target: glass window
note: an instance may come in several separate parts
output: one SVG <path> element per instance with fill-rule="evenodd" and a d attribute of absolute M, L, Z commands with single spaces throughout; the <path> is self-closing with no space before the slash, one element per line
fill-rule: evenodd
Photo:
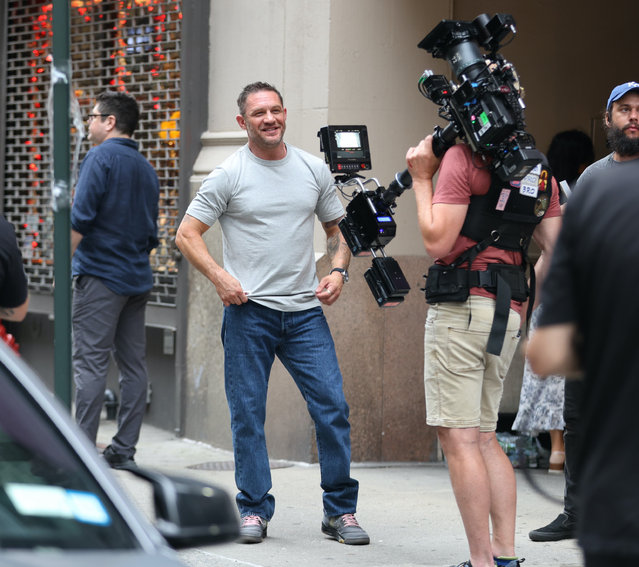
<path fill-rule="evenodd" d="M 4 365 L 0 364 L 0 548 L 131 549 L 140 547 L 135 537 L 97 482 L 52 421 L 36 403 Z"/>

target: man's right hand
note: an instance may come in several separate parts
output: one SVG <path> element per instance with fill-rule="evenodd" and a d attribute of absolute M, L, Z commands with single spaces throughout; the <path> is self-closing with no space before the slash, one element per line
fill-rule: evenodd
<path fill-rule="evenodd" d="M 225 307 L 231 305 L 240 305 L 248 301 L 247 293 L 243 289 L 239 281 L 227 272 L 225 270 L 221 270 L 217 278 L 215 284 L 216 290 Z"/>
<path fill-rule="evenodd" d="M 408 169 L 414 181 L 417 180 L 431 180 L 437 171 L 442 160 L 434 155 L 432 147 L 432 135 L 427 135 L 416 147 L 412 147 L 407 151 L 406 158 Z"/>
<path fill-rule="evenodd" d="M 434 155 L 432 147 L 432 135 L 429 135 L 416 146 L 409 149 L 406 155 L 407 165 L 413 180 L 413 191 L 416 200 L 418 221 L 425 249 L 432 258 L 440 258 L 448 254 L 452 249 L 459 235 L 468 209 L 468 205 L 439 203 L 433 204 L 433 177 L 439 168 L 441 160 Z"/>
<path fill-rule="evenodd" d="M 248 301 L 247 296 L 239 281 L 230 274 L 216 262 L 210 254 L 203 238 L 204 233 L 209 229 L 208 225 L 189 215 L 185 214 L 178 228 L 175 241 L 177 246 L 190 263 L 213 283 L 220 298 L 226 307 L 232 304 L 239 305 Z"/>

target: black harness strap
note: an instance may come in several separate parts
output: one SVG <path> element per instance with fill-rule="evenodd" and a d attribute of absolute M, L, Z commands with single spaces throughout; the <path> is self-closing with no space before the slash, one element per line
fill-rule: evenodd
<path fill-rule="evenodd" d="M 527 308 L 525 325 L 526 327 L 526 333 L 528 330 L 528 326 L 530 322 L 536 295 L 536 279 L 534 265 L 531 264 L 526 253 L 525 253 L 524 258 L 525 265 L 530 265 L 529 275 L 530 273 L 530 283 L 529 288 L 530 288 Z"/>
<path fill-rule="evenodd" d="M 526 243 L 521 243 L 522 264 L 515 269 L 523 281 L 523 285 L 518 279 L 513 277 L 513 273 L 504 273 L 504 270 L 512 270 L 514 266 L 508 265 L 490 264 L 488 270 L 479 271 L 471 269 L 472 263 L 478 254 L 499 240 L 501 227 L 491 232 L 490 236 L 465 251 L 446 267 L 450 278 L 455 273 L 459 274 L 456 287 L 462 286 L 468 290 L 473 287 L 480 287 L 488 289 L 494 292 L 496 297 L 495 310 L 487 344 L 487 352 L 499 356 L 502 349 L 508 322 L 510 310 L 510 304 L 514 294 L 516 301 L 523 301 L 528 294 L 529 302 L 526 317 L 526 322 L 530 318 L 534 297 L 535 274 L 532 265 L 530 271 L 530 292 L 525 287 L 525 272 L 529 262 L 526 251 Z M 461 298 L 447 298 L 445 294 L 436 298 L 432 297 L 432 302 L 444 301 L 459 301 Z M 469 325 L 473 314 L 469 313 Z M 466 268 L 458 267 L 465 263 Z M 461 273 L 465 274 L 462 279 Z M 427 283 L 426 289 L 430 288 Z M 429 299 L 427 290 L 427 300 Z"/>
<path fill-rule="evenodd" d="M 499 356 L 503 346 L 510 310 L 510 304 L 512 296 L 512 291 L 510 286 L 506 280 L 497 273 L 496 298 L 495 309 L 487 344 L 487 353 Z M 452 266 L 457 266 L 467 260 L 467 269 L 470 276 L 472 263 L 478 254 L 496 242 L 499 238 L 501 227 L 497 231 L 493 231 L 490 236 L 486 238 L 465 252 L 453 262 Z M 470 320 L 471 315 L 469 315 L 469 324 Z"/>
<path fill-rule="evenodd" d="M 491 354 L 499 356 L 501 352 L 506 332 L 510 309 L 510 304 L 512 293 L 509 285 L 502 276 L 498 274 L 497 279 L 496 301 L 494 315 L 488 340 L 486 351 Z"/>

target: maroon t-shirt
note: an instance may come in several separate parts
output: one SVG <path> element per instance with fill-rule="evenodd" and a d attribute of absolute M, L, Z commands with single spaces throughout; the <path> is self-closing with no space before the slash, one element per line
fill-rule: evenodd
<path fill-rule="evenodd" d="M 470 147 L 465 144 L 456 144 L 446 151 L 441 164 L 433 198 L 433 204 L 456 204 L 469 205 L 471 195 L 485 195 L 490 188 L 492 179 L 489 171 L 473 155 Z M 522 256 L 520 252 L 505 250 L 490 246 L 477 255 L 471 266 L 473 270 L 485 270 L 488 264 L 501 263 L 519 266 L 522 262 Z M 459 235 L 451 251 L 443 257 L 436 259 L 438 264 L 450 264 L 465 251 L 478 243 L 464 235 Z M 544 218 L 556 217 L 561 215 L 558 183 L 552 178 L 552 196 Z M 511 182 L 509 189 L 516 190 L 535 191 L 533 186 L 536 182 L 534 177 L 517 182 Z M 470 290 L 471 295 L 495 298 L 494 294 L 482 288 L 475 287 Z M 521 312 L 521 303 L 512 301 L 511 305 L 516 311 Z M 507 182 L 503 182 L 507 188 Z"/>

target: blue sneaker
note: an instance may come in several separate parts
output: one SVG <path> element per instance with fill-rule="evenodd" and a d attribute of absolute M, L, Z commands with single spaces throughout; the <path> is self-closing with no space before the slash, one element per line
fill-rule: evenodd
<path fill-rule="evenodd" d="M 517 567 L 526 560 L 524 558 L 520 559 L 516 557 L 510 557 L 500 556 L 498 557 L 494 557 L 495 567 Z M 469 559 L 468 561 L 455 565 L 449 567 L 473 567 Z"/>
<path fill-rule="evenodd" d="M 517 567 L 526 560 L 524 558 L 512 557 L 500 556 L 498 557 L 494 557 L 496 567 Z"/>

